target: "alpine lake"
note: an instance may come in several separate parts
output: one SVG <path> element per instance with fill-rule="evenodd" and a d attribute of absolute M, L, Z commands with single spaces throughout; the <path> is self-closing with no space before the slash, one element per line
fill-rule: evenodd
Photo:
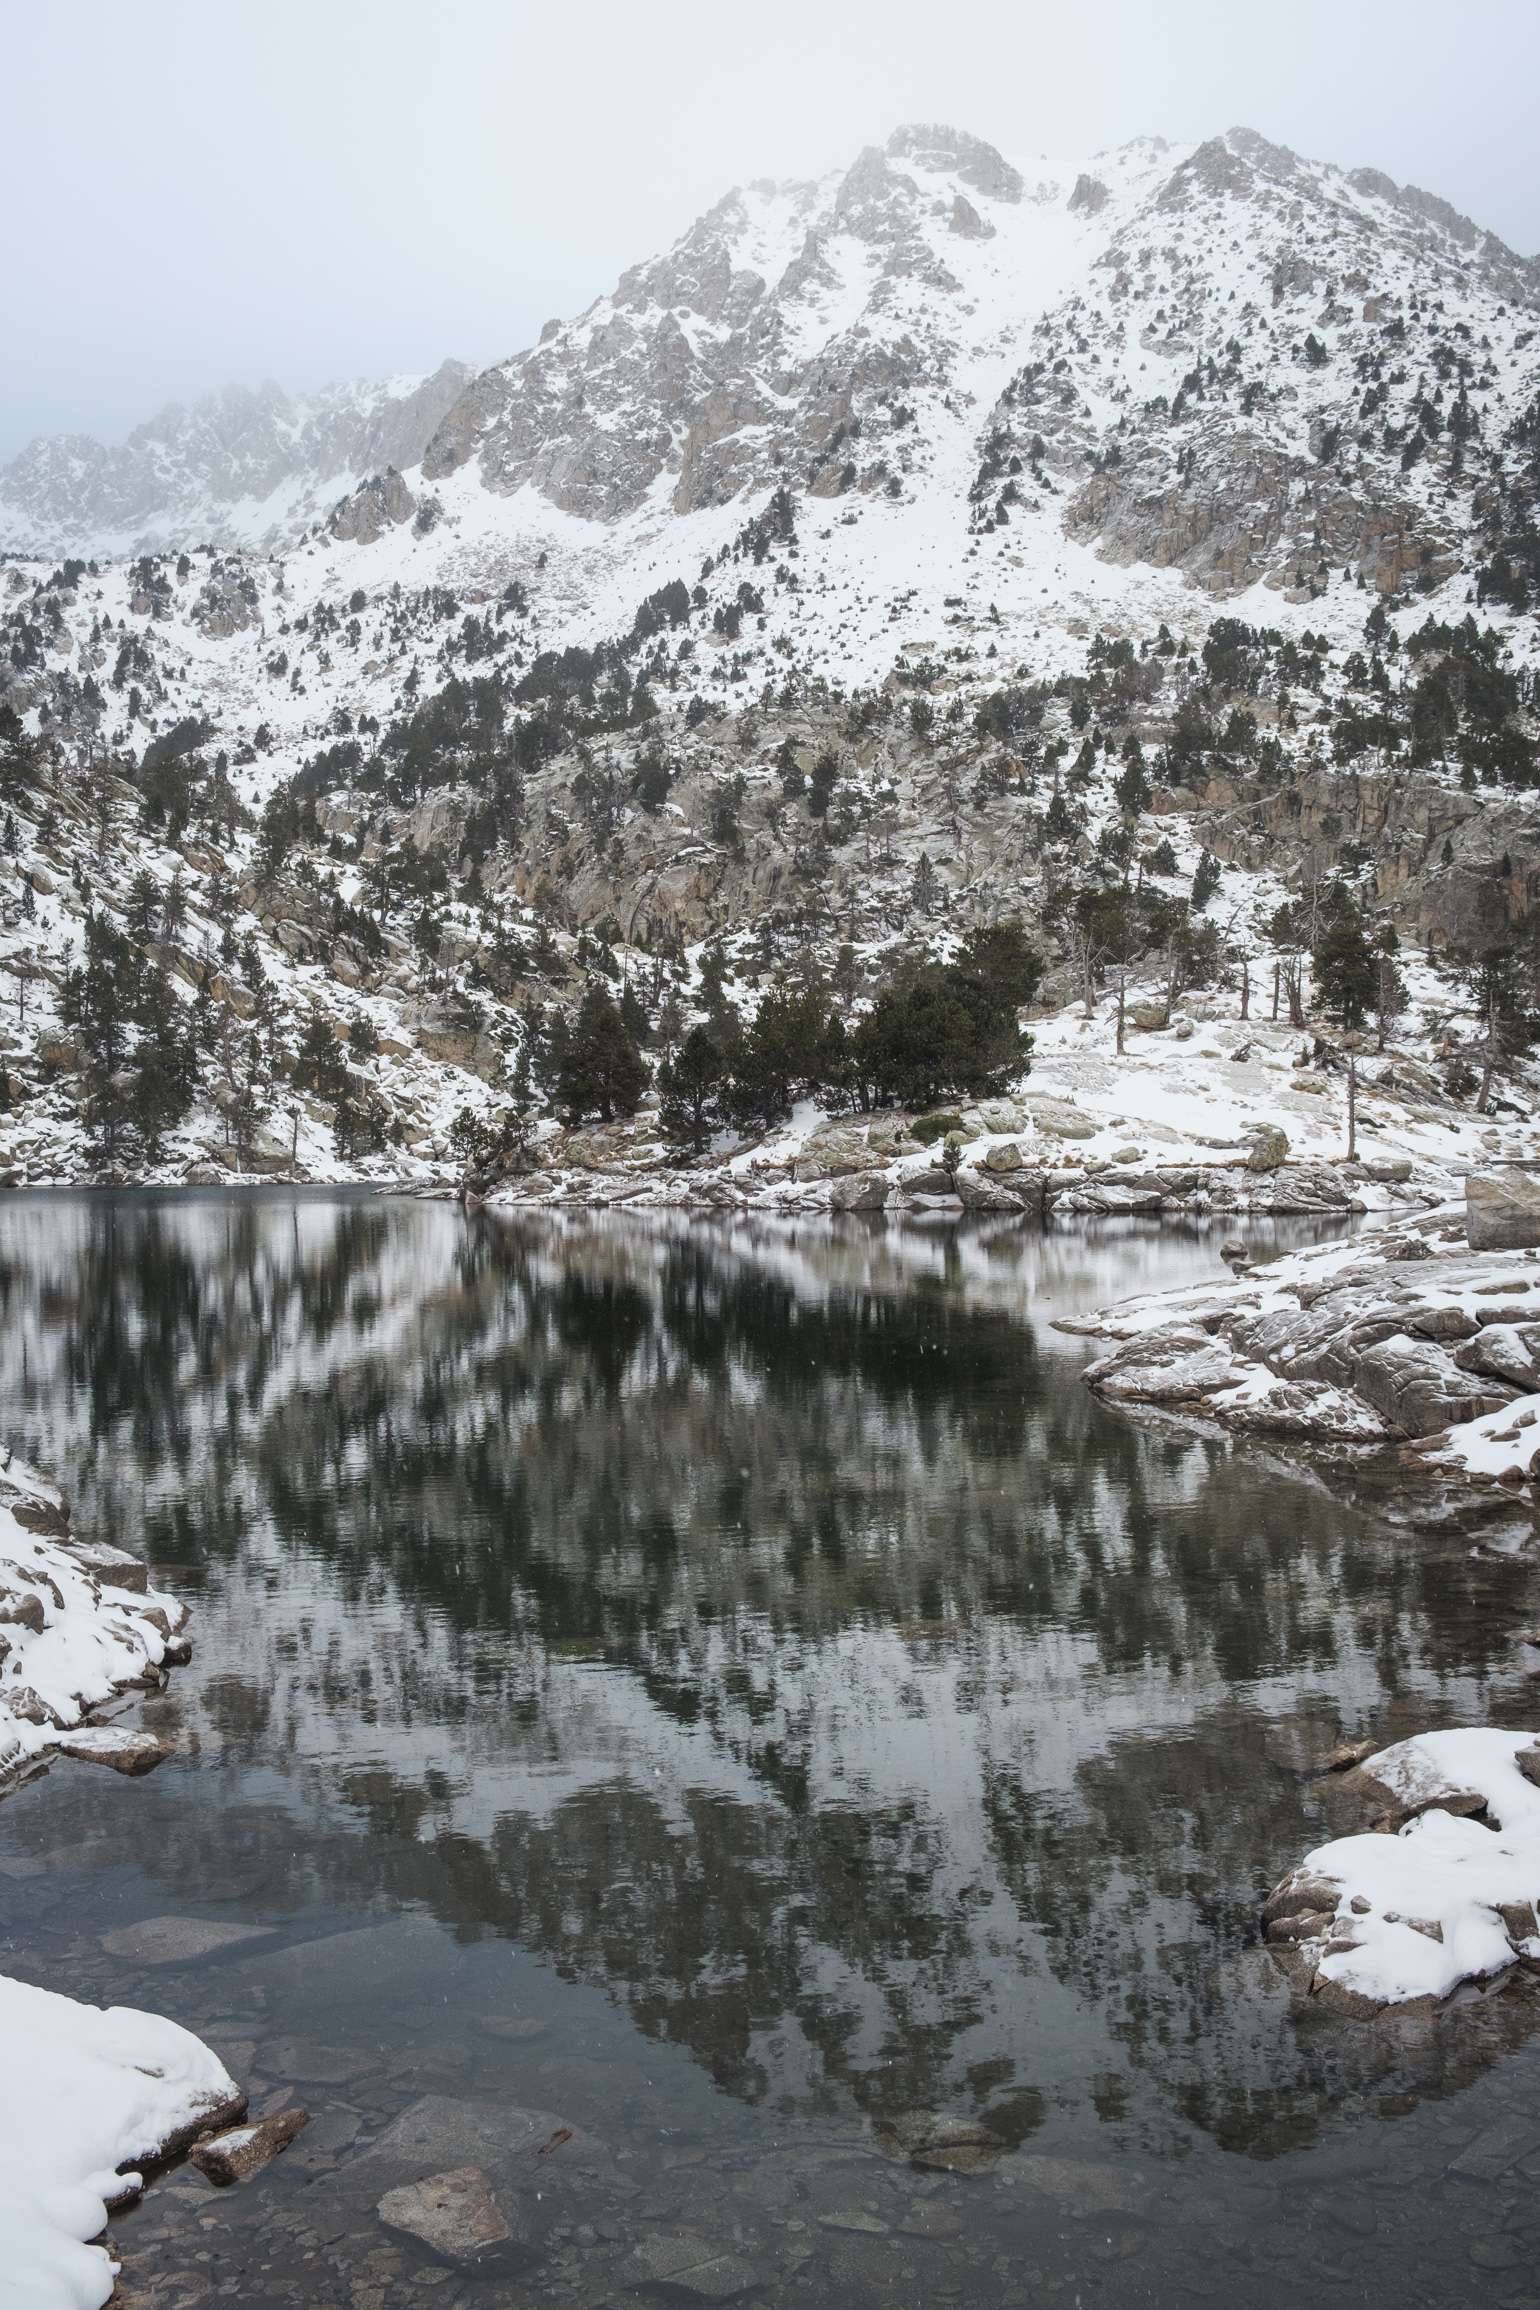
<path fill-rule="evenodd" d="M 1300 2010 L 1258 1937 L 1261 1898 L 1328 1828 L 1315 1766 L 1338 1741 L 1461 1723 L 1540 1723 L 1522 1632 L 1540 1618 L 1536 1562 L 1411 1530 L 1284 1455 L 1102 1408 L 1078 1379 L 1094 1348 L 1052 1329 L 1053 1317 L 1216 1271 L 1221 1230 L 500 1215 L 352 1190 L 12 1194 L 0 1201 L 0 1437 L 64 1483 L 80 1530 L 138 1551 L 193 1609 L 194 1660 L 125 1713 L 176 1739 L 175 1757 L 143 1781 L 61 1761 L 0 1802 L 0 1970 L 90 1999 L 163 2011 L 209 2039 L 261 2111 L 299 2103 L 311 2124 L 257 2179 L 221 2192 L 183 2165 L 112 2223 L 124 2310 L 729 2301 L 777 2305 L 1439 2305 L 1540 2302 L 1540 1986 L 1522 1969 L 1425 2017 L 1361 2024 Z M 469 2270 L 418 2252 L 375 2213 L 398 2182 L 470 2165 L 484 2170 L 512 2238 Z M 148 1965 L 105 1946 L 150 1917 L 250 1927 L 215 1953 Z M 1307 1239 L 1256 1225 L 1252 1250 Z"/>

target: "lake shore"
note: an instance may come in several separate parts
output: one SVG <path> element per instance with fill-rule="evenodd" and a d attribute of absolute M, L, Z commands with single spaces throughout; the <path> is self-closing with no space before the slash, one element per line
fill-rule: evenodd
<path fill-rule="evenodd" d="M 157 2015 L 116 2006 L 106 2009 L 0 1975 L 0 2236 L 6 2249 L 0 2296 L 32 2310 L 99 2310 L 113 2295 L 117 2267 L 99 2241 L 109 2215 L 141 2194 L 145 2171 L 242 2118 L 247 2098 L 215 2054 L 194 2034 Z M 34 1470 L 7 1455 L 0 1467 L 0 1797 L 13 1793 L 17 1779 L 55 1755 L 106 1765 L 137 1778 L 171 1752 L 157 1736 L 124 1725 L 88 1722 L 96 1710 L 134 1688 L 159 1685 L 166 1663 L 185 1657 L 186 1607 L 149 1586 L 145 1564 L 120 1549 L 74 1539 L 61 1493 Z"/>
<path fill-rule="evenodd" d="M 1433 1502 L 1478 1518 L 1535 1517 L 1540 1496 L 1540 1198 L 1527 1185 L 1472 1179 L 1464 1212 L 1452 1205 L 1250 1267 L 1239 1242 L 1231 1249 L 1238 1275 L 1193 1289 L 1136 1298 L 1084 1316 L 1059 1319 L 1057 1328 L 1113 1343 L 1083 1376 L 1091 1390 L 1125 1409 L 1208 1420 L 1234 1434 L 1289 1446 L 1376 1478 L 1411 1502 Z"/>

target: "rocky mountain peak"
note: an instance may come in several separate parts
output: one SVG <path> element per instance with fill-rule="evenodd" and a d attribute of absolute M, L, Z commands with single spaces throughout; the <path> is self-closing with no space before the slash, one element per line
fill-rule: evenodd
<path fill-rule="evenodd" d="M 991 199 L 1012 203 L 1022 200 L 1025 180 L 990 143 L 942 124 L 907 124 L 894 131 L 884 148 L 888 158 L 908 162 L 931 173 L 951 173 L 972 191 Z"/>

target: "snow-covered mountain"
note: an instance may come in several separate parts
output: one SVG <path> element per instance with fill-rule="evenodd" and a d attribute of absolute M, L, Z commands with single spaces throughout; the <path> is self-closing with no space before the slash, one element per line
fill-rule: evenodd
<path fill-rule="evenodd" d="M 388 1049 L 369 1078 L 428 1161 L 443 1159 L 446 1103 L 495 1095 L 540 1003 L 567 1001 L 604 941 L 623 973 L 690 1008 L 701 940 L 751 941 L 765 968 L 846 945 L 879 977 L 884 954 L 992 913 L 1024 913 L 1068 974 L 1067 898 L 1109 876 L 1183 892 L 1202 851 L 1221 861 L 1236 953 L 1293 880 L 1340 868 L 1407 932 L 1461 945 L 1527 919 L 1540 878 L 1534 807 L 1540 563 L 1540 271 L 1430 193 L 1291 155 L 1245 129 L 1187 148 L 1150 140 L 1060 166 L 1013 162 L 957 130 L 911 125 L 823 181 L 744 186 L 533 349 L 488 370 L 294 404 L 248 397 L 148 428 L 120 453 L 44 443 L 6 476 L 0 509 L 23 505 L 46 552 L 0 567 L 0 699 L 13 710 L 18 871 L 34 896 L 13 937 L 59 980 L 88 902 L 120 907 L 136 873 L 180 881 L 207 914 L 178 945 L 189 988 L 213 965 L 233 1005 L 243 940 L 288 1021 L 368 1003 Z M 66 1058 L 34 1078 L 33 1021 L 12 1038 L 39 1147 L 74 1113 Z M 1131 746 L 1150 761 L 1149 796 L 1130 815 L 1120 769 Z M 318 1167 L 335 1159 L 321 1112 L 287 1149 Z M 543 940 L 544 988 L 506 955 Z"/>
<path fill-rule="evenodd" d="M 292 541 L 364 475 L 387 465 L 411 465 L 474 373 L 466 364 L 449 359 L 429 376 L 398 376 L 378 385 L 357 380 L 296 398 L 271 381 L 253 390 L 233 384 L 189 407 L 169 406 L 113 447 L 79 434 L 39 438 L 0 472 L 0 553 L 100 557 L 208 541 L 257 547 Z"/>

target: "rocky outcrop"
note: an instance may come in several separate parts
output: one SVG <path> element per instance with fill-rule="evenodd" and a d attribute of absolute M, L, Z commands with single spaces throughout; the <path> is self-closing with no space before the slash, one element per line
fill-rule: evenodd
<path fill-rule="evenodd" d="M 1474 1488 L 1495 1508 L 1517 1499 L 1533 1510 L 1540 1481 L 1540 1397 L 1534 1393 L 1540 1350 L 1540 1251 L 1472 1253 L 1458 1217 L 1440 1212 L 1382 1231 L 1263 1264 L 1235 1281 L 1127 1303 L 1060 1326 L 1118 1343 L 1084 1374 L 1090 1388 L 1112 1401 L 1195 1413 L 1245 1435 L 1290 1438 L 1327 1454 L 1377 1457 L 1403 1475 Z"/>
<path fill-rule="evenodd" d="M 261 616 L 257 592 L 253 581 L 238 570 L 217 567 L 200 591 L 191 611 L 193 621 L 209 639 L 220 640 L 261 625 Z"/>
<path fill-rule="evenodd" d="M 1466 1183 L 1466 1240 L 1473 1251 L 1526 1249 L 1540 1246 L 1540 1180 L 1516 1170 L 1507 1173 L 1471 1176 Z"/>
<path fill-rule="evenodd" d="M 363 482 L 334 508 L 327 523 L 332 537 L 362 545 L 373 543 L 386 529 L 409 520 L 417 509 L 417 501 L 398 470 L 393 467 Z"/>
<path fill-rule="evenodd" d="M 163 1664 L 180 1650 L 187 1609 L 170 1596 L 150 1590 L 144 1565 L 121 1551 L 82 1543 L 72 1535 L 66 1504 L 57 1489 L 6 1453 L 0 1453 L 0 1778 L 53 1750 L 132 1774 L 150 1770 L 166 1753 L 162 1743 L 119 1727 L 94 1729 L 83 1725 L 91 1711 L 127 1688 L 162 1682 Z"/>

